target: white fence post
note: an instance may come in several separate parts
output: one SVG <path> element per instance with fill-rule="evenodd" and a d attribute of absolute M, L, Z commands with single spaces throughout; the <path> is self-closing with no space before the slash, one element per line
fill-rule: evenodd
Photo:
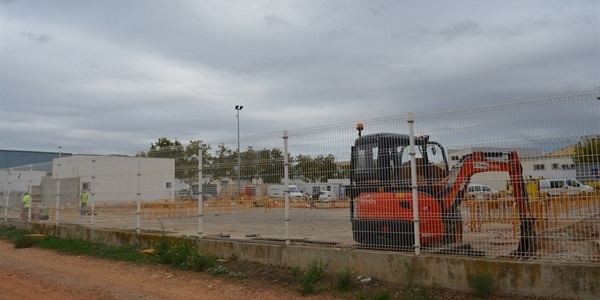
<path fill-rule="evenodd" d="M 136 232 L 139 234 L 141 231 L 141 198 L 140 200 L 141 192 L 141 159 L 142 158 L 138 157 L 137 162 L 137 184 L 136 205 Z"/>
<path fill-rule="evenodd" d="M 59 171 L 61 164 L 57 160 L 57 167 L 55 172 L 54 170 L 56 177 L 56 194 L 55 213 L 55 224 L 57 224 L 58 226 L 59 221 L 60 201 L 60 194 L 61 182 L 58 171 Z"/>
<path fill-rule="evenodd" d="M 198 237 L 202 239 L 203 231 L 203 192 L 202 188 L 203 168 L 203 157 L 202 144 L 200 141 L 199 149 L 198 158 L 199 156 L 198 169 L 198 191 L 199 195 L 198 202 Z"/>
<path fill-rule="evenodd" d="M 420 246 L 421 248 L 420 239 L 419 212 L 418 194 L 417 175 L 416 157 L 415 147 L 414 124 L 414 119 L 412 113 L 408 113 L 408 118 L 409 136 L 410 146 L 409 153 L 411 161 L 411 178 L 412 200 L 413 216 L 414 236 L 415 242 L 414 247 L 415 255 L 420 255 Z"/>
<path fill-rule="evenodd" d="M 284 149 L 284 184 L 285 206 L 285 234 L 286 246 L 291 244 L 289 236 L 289 225 L 290 221 L 289 206 L 289 169 L 288 146 L 288 133 L 285 129 L 283 133 Z"/>

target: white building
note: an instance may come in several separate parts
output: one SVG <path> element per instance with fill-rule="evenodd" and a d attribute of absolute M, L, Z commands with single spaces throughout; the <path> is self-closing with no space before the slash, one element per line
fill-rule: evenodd
<path fill-rule="evenodd" d="M 574 153 L 574 146 L 570 146 L 558 150 L 537 158 L 523 159 L 522 163 L 525 175 L 530 176 L 533 178 L 576 178 L 576 166 L 573 160 L 572 156 Z"/>
<path fill-rule="evenodd" d="M 172 199 L 176 198 L 175 175 L 175 159 L 110 156 L 77 155 L 53 159 L 52 180 L 43 182 L 42 195 L 55 195 L 57 180 L 60 179 L 61 183 L 60 189 L 62 198 L 67 201 L 77 198 L 80 191 L 85 190 L 91 193 L 96 203 L 105 203 L 137 200 L 139 192 L 140 201 L 153 201 L 159 199 Z"/>

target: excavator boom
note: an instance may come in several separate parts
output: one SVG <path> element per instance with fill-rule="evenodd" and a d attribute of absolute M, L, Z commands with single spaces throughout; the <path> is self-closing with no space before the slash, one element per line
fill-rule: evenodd
<path fill-rule="evenodd" d="M 436 197 L 442 200 L 443 210 L 451 214 L 457 212 L 460 206 L 462 199 L 464 199 L 466 190 L 473 175 L 484 172 L 508 172 L 510 181 L 513 191 L 514 200 L 517 205 L 520 224 L 521 237 L 516 254 L 523 255 L 536 252 L 534 240 L 535 235 L 533 219 L 530 215 L 529 205 L 524 183 L 522 166 L 516 151 L 500 154 L 496 153 L 491 154 L 482 152 L 475 152 L 465 157 L 455 166 L 450 174 L 442 183 L 446 188 Z M 508 158 L 505 161 L 495 159 L 501 156 Z"/>

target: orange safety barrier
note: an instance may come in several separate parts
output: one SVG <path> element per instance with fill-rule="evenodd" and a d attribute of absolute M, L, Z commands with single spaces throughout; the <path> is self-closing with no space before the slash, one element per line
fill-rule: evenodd
<path fill-rule="evenodd" d="M 171 218 L 176 217 L 180 217 L 182 218 L 197 215 L 197 202 L 193 201 L 180 201 L 176 202 L 166 201 L 160 201 L 158 202 L 152 202 L 150 203 L 146 202 L 141 204 L 141 215 L 143 219 Z"/>

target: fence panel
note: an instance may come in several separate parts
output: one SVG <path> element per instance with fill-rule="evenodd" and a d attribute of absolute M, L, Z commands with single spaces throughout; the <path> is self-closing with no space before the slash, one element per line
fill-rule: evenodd
<path fill-rule="evenodd" d="M 362 248 L 417 252 L 464 252 L 491 257 L 531 256 L 551 260 L 596 262 L 600 257 L 599 183 L 600 149 L 600 103 L 595 89 L 550 97 L 455 109 L 451 111 L 399 114 L 354 122 L 296 129 L 282 128 L 275 133 L 185 144 L 166 141 L 139 157 L 87 157 L 61 158 L 49 166 L 26 166 L 3 171 L 0 201 L 5 218 L 18 218 L 23 210 L 21 199 L 26 190 L 34 196 L 29 221 L 82 224 L 97 228 L 165 232 L 174 234 L 244 239 L 257 239 L 348 248 Z M 85 190 L 90 193 L 86 214 L 81 214 L 80 193 Z"/>

